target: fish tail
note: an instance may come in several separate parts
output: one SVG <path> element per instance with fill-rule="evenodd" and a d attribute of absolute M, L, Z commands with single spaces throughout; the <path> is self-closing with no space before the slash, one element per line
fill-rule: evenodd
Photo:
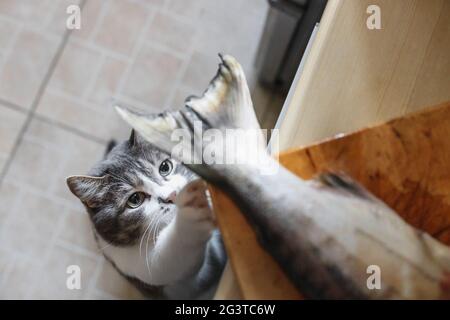
<path fill-rule="evenodd" d="M 230 128 L 253 129 L 260 129 L 253 107 L 250 93 L 244 73 L 242 68 L 235 58 L 229 55 L 223 55 L 219 54 L 221 61 L 216 76 L 211 80 L 209 85 L 201 97 L 190 96 L 186 101 L 186 107 L 191 108 L 210 128 Z"/>
<path fill-rule="evenodd" d="M 185 108 L 177 111 L 168 111 L 158 114 L 146 114 L 129 107 L 121 105 L 116 105 L 116 109 L 121 116 L 148 141 L 163 151 L 182 161 L 186 165 L 198 174 L 208 180 L 214 180 L 220 172 L 226 169 L 222 164 L 229 163 L 225 161 L 238 157 L 234 148 L 227 145 L 233 134 L 228 131 L 238 131 L 237 142 L 241 150 L 252 149 L 255 145 L 254 140 L 265 153 L 265 138 L 261 132 L 253 107 L 249 90 L 243 70 L 239 63 L 230 55 L 219 55 L 220 61 L 217 73 L 201 97 L 191 96 L 185 100 Z M 221 158 L 219 162 L 205 160 L 205 151 L 208 147 L 205 131 L 210 129 L 222 135 L 222 150 L 217 149 L 213 151 L 215 159 Z M 240 159 L 247 159 L 248 155 L 239 155 Z M 209 148 L 211 144 L 219 145 L 217 141 L 210 141 Z M 245 135 L 249 131 L 253 134 Z"/>

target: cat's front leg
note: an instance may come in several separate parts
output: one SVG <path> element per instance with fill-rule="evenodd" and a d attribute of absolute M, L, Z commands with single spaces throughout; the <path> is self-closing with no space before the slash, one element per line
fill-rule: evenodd
<path fill-rule="evenodd" d="M 152 257 L 151 270 L 152 282 L 156 285 L 166 285 L 186 278 L 195 274 L 200 268 L 204 259 L 206 245 L 214 228 L 212 213 L 206 194 L 206 186 L 204 182 L 199 179 L 190 183 L 180 192 L 175 202 L 178 208 L 177 214 L 172 221 L 166 228 L 162 230 L 157 240 Z"/>

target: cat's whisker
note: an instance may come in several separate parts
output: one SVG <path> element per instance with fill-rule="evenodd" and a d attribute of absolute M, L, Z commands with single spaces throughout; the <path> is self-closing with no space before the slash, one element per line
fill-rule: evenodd
<path fill-rule="evenodd" d="M 151 226 L 150 230 L 147 235 L 146 248 L 146 263 L 149 274 L 150 276 L 151 274 L 151 272 L 149 264 L 148 251 L 148 247 L 150 239 L 151 236 L 152 238 L 154 246 L 156 243 L 157 228 L 160 220 L 162 219 L 162 216 L 156 215 L 152 216 L 151 223 L 152 226 Z M 154 257 L 155 256 L 152 256 L 152 260 Z"/>
<path fill-rule="evenodd" d="M 158 220 L 157 220 L 153 236 L 154 243 L 156 243 L 157 239 L 158 234 L 159 236 L 160 226 L 162 221 L 164 217 L 164 215 L 160 215 Z"/>
<path fill-rule="evenodd" d="M 148 254 L 149 250 L 149 243 L 151 234 L 155 224 L 154 225 L 154 220 L 155 220 L 157 216 L 156 215 L 152 215 L 148 226 L 146 230 L 147 230 L 146 242 L 145 247 L 145 259 L 146 265 L 149 275 L 151 275 L 151 272 L 150 267 Z M 145 237 L 145 232 L 144 235 Z"/>
<path fill-rule="evenodd" d="M 155 222 L 153 227 L 152 230 L 152 240 L 154 244 L 156 244 L 156 240 L 157 228 L 157 224 L 159 220 L 159 216 L 156 216 Z"/>
<path fill-rule="evenodd" d="M 154 244 L 156 244 L 157 225 L 160 217 L 158 214 L 155 214 L 154 219 L 153 225 L 151 229 L 152 239 Z"/>
<path fill-rule="evenodd" d="M 147 269 L 150 276 L 151 274 L 151 272 L 149 258 L 148 252 L 149 254 L 149 245 L 150 239 L 152 235 L 153 231 L 155 227 L 155 221 L 156 221 L 158 217 L 156 214 L 151 216 L 149 224 L 150 227 L 147 233 L 146 240 L 145 254 L 145 258 Z"/>
<path fill-rule="evenodd" d="M 157 235 L 158 233 L 158 236 L 161 231 L 163 227 L 163 223 L 162 223 L 165 217 L 163 216 L 165 215 L 162 215 L 159 223 L 158 226 Z"/>
<path fill-rule="evenodd" d="M 149 261 L 148 252 L 148 244 L 150 236 L 151 233 L 149 231 L 147 234 L 146 247 L 146 249 L 145 254 L 146 252 L 146 257 L 145 257 L 147 269 L 150 277 L 151 277 L 151 273 Z"/>
<path fill-rule="evenodd" d="M 151 225 L 151 223 L 149 223 L 141 237 L 139 248 L 140 258 L 142 258 L 142 246 L 143 240 L 147 231 L 148 231 Z"/>

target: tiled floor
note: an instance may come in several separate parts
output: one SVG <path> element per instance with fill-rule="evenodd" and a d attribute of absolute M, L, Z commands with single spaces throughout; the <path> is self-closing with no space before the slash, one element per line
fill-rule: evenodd
<path fill-rule="evenodd" d="M 0 204 L 0 298 L 140 298 L 139 294 L 105 262 L 95 245 L 87 218 L 81 205 L 66 189 L 65 176 L 85 173 L 102 154 L 107 141 L 113 137 L 123 139 L 129 134 L 129 129 L 117 116 L 109 104 L 112 98 L 140 107 L 156 111 L 172 107 L 181 107 L 186 95 L 201 93 L 215 72 L 218 52 L 227 52 L 235 55 L 245 68 L 260 118 L 266 127 L 274 122 L 281 99 L 265 91 L 256 84 L 253 67 L 253 60 L 265 18 L 267 7 L 267 0 L 43 0 L 0 0 Z M 72 31 L 66 30 L 67 6 L 78 2 L 82 8 L 81 30 Z M 67 265 L 80 265 L 82 272 L 82 290 L 66 289 Z"/>

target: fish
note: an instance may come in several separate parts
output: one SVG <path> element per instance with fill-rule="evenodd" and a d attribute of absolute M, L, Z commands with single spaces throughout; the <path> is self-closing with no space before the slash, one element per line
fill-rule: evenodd
<path fill-rule="evenodd" d="M 247 82 L 242 68 L 235 58 L 229 55 L 221 55 L 217 73 L 201 96 L 189 96 L 182 109 L 153 114 L 144 112 L 118 103 L 115 107 L 121 117 L 151 143 L 165 152 L 172 154 L 174 148 L 180 147 L 179 142 L 173 139 L 173 133 L 182 130 L 189 132 L 191 140 L 181 146 L 182 152 L 176 155 L 179 160 L 205 180 L 223 190 L 238 206 L 256 234 L 260 244 L 274 259 L 305 298 L 316 299 L 450 299 L 450 248 L 424 232 L 408 224 L 387 205 L 349 177 L 339 173 L 324 173 L 312 180 L 303 180 L 282 166 L 267 152 L 261 152 L 257 162 L 244 162 L 246 155 L 235 155 L 237 161 L 229 164 L 201 161 L 207 146 L 206 142 L 194 143 L 201 134 L 196 128 L 211 129 L 224 134 L 230 129 L 256 130 L 260 128 L 253 106 Z M 264 138 L 250 141 L 243 135 L 240 142 L 245 145 L 257 144 L 265 151 Z M 262 174 L 261 166 L 279 166 L 272 174 Z M 224 147 L 223 153 L 234 153 Z"/>

